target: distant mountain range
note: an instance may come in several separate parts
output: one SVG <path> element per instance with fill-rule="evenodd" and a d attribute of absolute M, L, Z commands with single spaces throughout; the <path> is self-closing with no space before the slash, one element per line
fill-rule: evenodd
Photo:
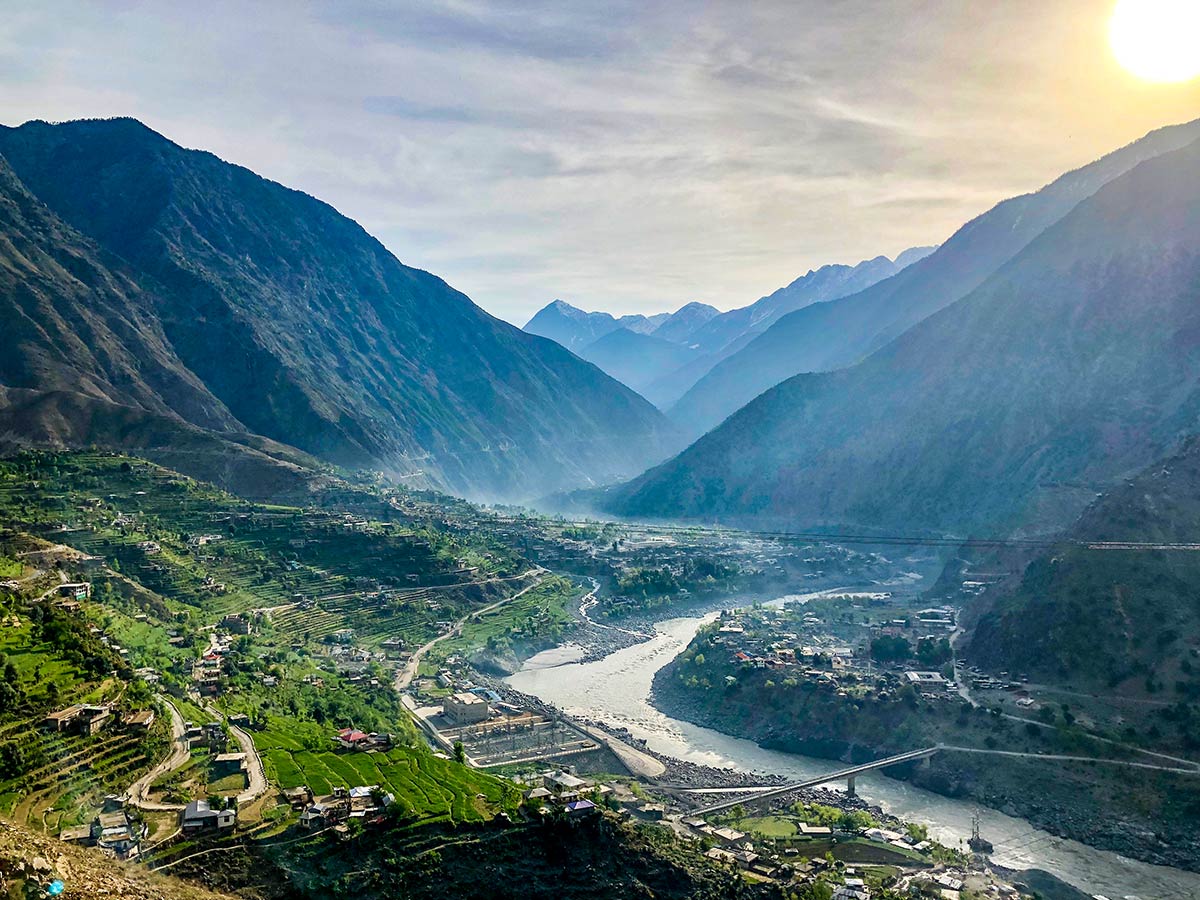
<path fill-rule="evenodd" d="M 524 330 L 553 339 L 597 365 L 662 408 L 675 402 L 716 364 L 736 352 L 786 314 L 810 304 L 831 300 L 856 292 L 894 274 L 933 251 L 933 246 L 905 250 L 894 262 L 883 255 L 854 266 L 828 265 L 807 273 L 786 286 L 748 306 L 723 313 L 710 306 L 693 301 L 673 313 L 653 316 L 626 316 L 619 319 L 603 312 L 585 312 L 557 299 L 538 312 L 526 325 Z M 658 343 L 616 338 L 599 343 L 622 329 L 686 348 L 686 353 L 670 353 Z M 622 358 L 617 350 L 630 355 Z"/>
<path fill-rule="evenodd" d="M 932 313 L 849 369 L 794 377 L 766 391 L 675 458 L 601 497 L 603 508 L 619 514 L 813 525 L 823 523 L 961 532 L 1035 522 L 1050 527 L 1066 523 L 1115 477 L 1153 461 L 1200 424 L 1200 137 L 1200 122 L 1162 130 L 1053 184 L 1041 193 L 1011 201 L 967 226 L 937 252 L 887 281 L 848 300 L 809 307 L 824 325 L 797 338 L 793 351 L 814 366 L 846 362 L 884 341 L 920 310 Z M 985 260 L 997 266 L 990 276 L 979 271 Z"/>
<path fill-rule="evenodd" d="M 354 222 L 321 202 L 205 153 L 184 149 L 131 119 L 0 127 L 0 377 L 0 439 L 7 444 L 101 444 L 176 453 L 219 458 L 217 468 L 279 468 L 314 459 L 380 468 L 411 484 L 430 484 L 474 497 L 523 499 L 548 487 L 598 483 L 637 472 L 677 446 L 671 426 L 648 402 L 563 348 L 494 319 L 436 276 L 405 266 Z"/>
<path fill-rule="evenodd" d="M 659 337 L 658 333 L 644 334 L 618 327 L 579 351 L 579 355 L 619 381 L 640 393 L 644 392 L 657 380 L 697 358 L 698 352 L 685 345 Z"/>
<path fill-rule="evenodd" d="M 774 385 L 800 373 L 831 371 L 857 363 L 917 323 L 969 293 L 1043 231 L 1108 182 L 1144 160 L 1179 147 L 1200 136 L 1200 127 L 1189 125 L 1162 129 L 1085 167 L 1062 176 L 1038 192 L 1007 200 L 962 227 L 940 247 L 894 276 L 858 292 L 847 292 L 835 302 L 809 304 L 779 319 L 771 327 L 714 366 L 668 409 L 668 415 L 694 439 L 718 425 L 728 416 Z"/>
<path fill-rule="evenodd" d="M 605 312 L 586 312 L 560 300 L 555 300 L 539 311 L 524 327 L 525 332 L 546 337 L 573 351 L 577 352 L 607 334 L 621 327 L 636 333 L 651 334 L 672 316 L 668 312 L 648 317 L 641 315 L 629 315 L 616 318 Z"/>

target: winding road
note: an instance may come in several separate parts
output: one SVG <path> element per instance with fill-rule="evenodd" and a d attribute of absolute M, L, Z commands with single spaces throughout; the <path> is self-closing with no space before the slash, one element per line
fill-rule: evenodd
<path fill-rule="evenodd" d="M 159 694 L 158 699 L 166 706 L 171 720 L 171 749 L 168 755 L 129 787 L 126 793 L 127 804 L 149 811 L 181 811 L 186 804 L 180 803 L 167 803 L 149 799 L 148 795 L 154 782 L 162 776 L 186 765 L 192 756 L 185 740 L 185 722 L 175 705 L 165 696 Z M 262 761 L 250 735 L 237 726 L 227 725 L 230 733 L 247 759 L 247 789 L 237 796 L 238 805 L 249 804 L 265 794 L 269 787 Z M 225 717 L 220 711 L 206 703 L 202 708 L 216 720 L 224 721 Z"/>
<path fill-rule="evenodd" d="M 153 782 L 162 776 L 185 765 L 190 760 L 190 753 L 185 741 L 185 724 L 181 715 L 173 703 L 162 694 L 157 697 L 166 706 L 171 720 L 171 749 L 166 758 L 157 764 L 130 786 L 126 793 L 128 804 L 145 810 L 156 811 L 177 811 L 183 809 L 183 804 L 164 803 L 148 799 L 148 793 Z"/>
<path fill-rule="evenodd" d="M 403 692 L 410 686 L 419 669 L 420 663 L 426 654 L 438 643 L 461 633 L 462 626 L 473 617 L 483 615 L 502 607 L 540 585 L 547 570 L 541 567 L 528 570 L 515 578 L 521 578 L 536 575 L 536 580 L 531 584 L 509 596 L 480 609 L 472 611 L 455 622 L 450 629 L 417 649 L 406 663 L 398 672 L 393 686 L 397 692 Z"/>

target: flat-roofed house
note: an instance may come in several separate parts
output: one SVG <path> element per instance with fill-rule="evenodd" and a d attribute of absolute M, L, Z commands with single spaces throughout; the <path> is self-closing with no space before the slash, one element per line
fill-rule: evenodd
<path fill-rule="evenodd" d="M 443 713 L 453 721 L 459 724 L 467 724 L 481 722 L 487 720 L 490 715 L 490 707 L 487 700 L 474 694 L 466 692 L 459 692 L 447 697 L 443 705 Z"/>

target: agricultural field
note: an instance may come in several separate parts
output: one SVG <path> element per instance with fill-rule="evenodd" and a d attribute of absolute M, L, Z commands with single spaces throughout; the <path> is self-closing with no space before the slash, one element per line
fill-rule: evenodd
<path fill-rule="evenodd" d="M 119 701 L 125 709 L 149 704 L 149 695 L 143 686 L 132 688 L 115 675 L 118 660 L 109 660 L 110 674 L 99 674 L 94 661 L 91 670 L 83 663 L 83 653 L 98 659 L 107 649 L 90 645 L 78 635 L 60 632 L 50 620 L 35 621 L 12 597 L 0 607 L 0 672 L 2 676 L 0 720 L 0 814 L 21 824 L 56 834 L 60 828 L 87 821 L 106 793 L 122 790 L 164 753 L 167 737 L 165 724 L 158 721 L 148 736 L 112 728 L 91 736 L 43 731 L 42 718 L 48 710 L 79 702 Z"/>
<path fill-rule="evenodd" d="M 545 576 L 538 585 L 519 597 L 491 611 L 471 616 L 463 625 L 460 634 L 439 643 L 430 657 L 431 664 L 450 655 L 467 653 L 483 648 L 496 652 L 519 650 L 524 656 L 559 642 L 563 634 L 573 621 L 568 609 L 584 592 L 569 579 L 559 576 Z"/>
<path fill-rule="evenodd" d="M 290 723 L 272 720 L 269 727 L 253 734 L 256 746 L 262 754 L 269 778 L 283 789 L 305 785 L 319 795 L 331 793 L 332 788 L 375 785 L 395 795 L 402 820 L 412 825 L 439 823 L 457 824 L 484 821 L 506 804 L 516 804 L 516 791 L 506 783 L 434 755 L 423 748 L 399 747 L 386 752 L 337 753 L 329 749 L 331 732 L 313 728 L 296 728 Z"/>
<path fill-rule="evenodd" d="M 306 784 L 320 795 L 340 786 L 377 785 L 396 796 L 396 817 L 406 826 L 452 826 L 486 821 L 518 798 L 506 783 L 428 751 L 390 684 L 398 656 L 446 632 L 450 622 L 468 621 L 447 652 L 483 645 L 505 646 L 555 640 L 570 621 L 567 607 L 580 591 L 569 580 L 551 577 L 510 604 L 471 620 L 470 614 L 530 585 L 529 563 L 467 527 L 440 521 L 437 504 L 405 496 L 363 501 L 367 515 L 319 505 L 302 508 L 249 503 L 144 461 L 99 453 L 26 453 L 0 462 L 0 563 L 11 558 L 9 544 L 32 548 L 41 568 L 10 566 L 16 574 L 34 573 L 17 595 L 0 601 L 0 680 L 7 664 L 22 686 L 20 709 L 5 719 L 0 687 L 0 812 L 49 831 L 90 819 L 104 792 L 120 792 L 166 753 L 170 717 L 161 714 L 149 740 L 114 731 L 87 738 L 45 733 L 38 728 L 46 711 L 80 699 L 116 698 L 145 705 L 152 694 L 135 670 L 158 682 L 187 722 L 212 721 L 211 703 L 226 715 L 245 714 L 269 779 L 281 788 Z M 195 750 L 183 768 L 156 779 L 157 796 L 174 802 L 244 790 L 246 777 L 215 772 L 208 750 Z M 348 754 L 333 752 L 331 738 L 338 728 L 351 727 L 394 735 L 393 750 Z M 71 641 L 86 642 L 103 666 L 45 644 L 29 610 L 46 609 Z M 222 644 L 216 698 L 200 702 L 192 666 L 215 645 Z M 247 812 L 247 826 L 279 829 L 294 816 L 270 795 Z M 90 583 L 91 596 L 64 607 L 56 584 L 76 580 Z M 237 628 L 221 621 L 241 615 Z"/>

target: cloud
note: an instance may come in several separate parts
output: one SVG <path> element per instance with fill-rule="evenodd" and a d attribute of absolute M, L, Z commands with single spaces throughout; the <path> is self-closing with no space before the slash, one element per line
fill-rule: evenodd
<path fill-rule="evenodd" d="M 137 116 L 182 144 L 201 147 L 322 198 L 362 223 L 407 263 L 436 272 L 495 314 L 520 322 L 553 297 L 619 313 L 673 309 L 690 300 L 740 306 L 827 262 L 849 262 L 939 240 L 1001 198 L 1030 189 L 1200 105 L 1196 87 L 1147 93 L 1104 63 L 1102 12 L 1094 0 L 973 4 L 939 0 L 908 6 L 892 3 L 763 2 L 754 4 L 661 2 L 418 2 L 255 3 L 253 16 L 239 3 L 89 5 L 50 0 L 0 18 L 0 87 L 6 98 L 5 122 L 124 114 Z"/>

